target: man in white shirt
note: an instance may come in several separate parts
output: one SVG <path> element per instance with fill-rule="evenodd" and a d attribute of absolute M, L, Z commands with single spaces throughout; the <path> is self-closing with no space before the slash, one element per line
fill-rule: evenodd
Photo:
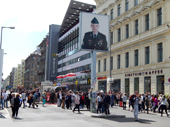
<path fill-rule="evenodd" d="M 24 91 L 23 90 L 22 95 L 23 107 L 24 109 L 25 107 L 26 95 Z"/>
<path fill-rule="evenodd" d="M 8 108 L 8 100 L 7 102 L 8 94 L 7 95 L 6 90 L 3 94 L 4 104 L 4 109 L 5 107 Z"/>

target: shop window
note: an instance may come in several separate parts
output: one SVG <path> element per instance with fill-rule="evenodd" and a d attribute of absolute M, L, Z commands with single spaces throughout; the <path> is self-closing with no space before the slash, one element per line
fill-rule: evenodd
<path fill-rule="evenodd" d="M 127 96 L 128 97 L 129 97 L 130 87 L 130 82 L 129 78 L 127 79 L 125 79 L 125 92 Z"/>
<path fill-rule="evenodd" d="M 157 76 L 157 92 L 160 94 L 164 94 L 164 76 Z"/>
<path fill-rule="evenodd" d="M 144 93 L 148 93 L 147 92 L 151 93 L 151 77 L 144 77 Z"/>
<path fill-rule="evenodd" d="M 137 91 L 138 91 L 139 94 L 139 78 L 134 78 L 134 92 Z"/>
<path fill-rule="evenodd" d="M 114 91 L 112 92 L 118 93 L 116 92 L 120 92 L 120 79 L 114 80 L 114 83 L 111 84 L 111 89 Z"/>

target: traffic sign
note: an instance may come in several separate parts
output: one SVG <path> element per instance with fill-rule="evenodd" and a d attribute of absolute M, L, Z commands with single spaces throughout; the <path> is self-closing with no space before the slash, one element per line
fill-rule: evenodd
<path fill-rule="evenodd" d="M 168 80 L 170 83 L 170 78 Z"/>

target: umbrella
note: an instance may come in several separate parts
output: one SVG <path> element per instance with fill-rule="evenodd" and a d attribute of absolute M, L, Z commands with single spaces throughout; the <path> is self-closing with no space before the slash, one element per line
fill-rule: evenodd
<path fill-rule="evenodd" d="M 55 78 L 65 78 L 67 76 L 63 75 L 60 75 Z"/>
<path fill-rule="evenodd" d="M 76 74 L 74 73 L 69 73 L 65 75 L 67 76 L 65 77 L 69 77 L 76 76 Z"/>

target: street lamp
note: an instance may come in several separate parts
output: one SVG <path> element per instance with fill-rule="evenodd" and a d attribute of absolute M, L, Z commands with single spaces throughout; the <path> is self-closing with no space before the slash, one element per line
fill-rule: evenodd
<path fill-rule="evenodd" d="M 0 48 L 1 50 L 2 42 L 2 36 L 3 28 L 15 29 L 15 27 L 1 27 L 1 37 Z"/>
<path fill-rule="evenodd" d="M 1 88 L 2 74 L 3 60 L 3 56 L 4 52 L 2 48 L 1 50 L 2 42 L 2 36 L 3 28 L 15 29 L 15 27 L 1 27 L 1 36 L 0 49 L 0 96 L 1 94 Z"/>

